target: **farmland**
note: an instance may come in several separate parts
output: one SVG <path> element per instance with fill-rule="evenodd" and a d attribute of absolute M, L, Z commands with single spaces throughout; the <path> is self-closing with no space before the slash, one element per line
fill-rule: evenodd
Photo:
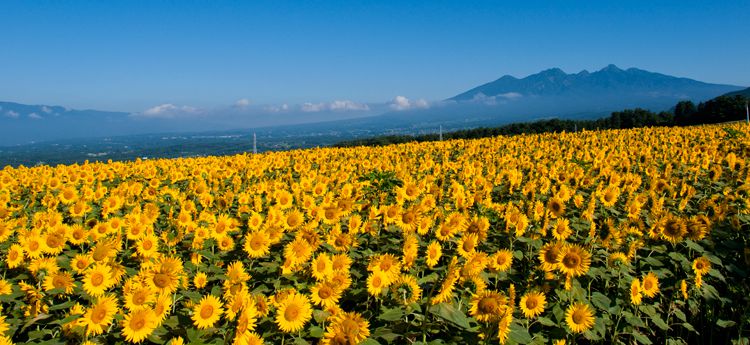
<path fill-rule="evenodd" d="M 750 332 L 750 243 L 750 128 L 744 124 L 673 128 L 669 127 L 525 135 L 368 147 L 311 149 L 258 154 L 69 165 L 5 168 L 0 174 L 0 344 L 231 343 L 240 344 L 473 343 L 692 343 L 709 341 L 747 343 Z"/>

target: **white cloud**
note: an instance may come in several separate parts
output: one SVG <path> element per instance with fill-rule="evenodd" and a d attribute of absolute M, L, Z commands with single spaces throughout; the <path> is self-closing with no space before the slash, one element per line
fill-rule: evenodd
<path fill-rule="evenodd" d="M 19 113 L 12 110 L 9 110 L 5 113 L 7 117 L 15 118 L 19 118 L 20 114 Z"/>
<path fill-rule="evenodd" d="M 314 104 L 309 102 L 307 103 L 302 104 L 301 109 L 304 112 L 317 112 L 321 111 L 325 109 L 325 103 L 318 103 Z"/>
<path fill-rule="evenodd" d="M 179 116 L 190 115 L 196 115 L 201 113 L 200 110 L 194 107 L 186 106 L 179 106 L 169 103 L 159 105 L 155 106 L 146 110 L 141 113 L 133 114 L 145 117 L 160 118 L 174 118 Z"/>
<path fill-rule="evenodd" d="M 42 106 L 41 110 L 45 113 L 50 114 L 52 113 L 52 109 L 46 106 Z"/>
<path fill-rule="evenodd" d="M 336 100 L 329 103 L 324 102 L 318 103 L 305 103 L 301 105 L 301 111 L 306 112 L 335 111 L 367 111 L 371 109 L 367 104 L 354 102 L 349 100 Z"/>
<path fill-rule="evenodd" d="M 430 104 L 426 100 L 422 99 L 413 100 L 413 101 L 408 98 L 404 96 L 396 96 L 389 105 L 391 109 L 399 111 L 403 110 L 416 109 L 424 109 L 429 108 Z"/>
<path fill-rule="evenodd" d="M 264 107 L 264 110 L 271 112 L 277 113 L 278 112 L 284 112 L 289 110 L 289 108 L 288 104 L 284 103 L 285 104 L 277 105 L 279 106 L 273 105 Z"/>
<path fill-rule="evenodd" d="M 517 99 L 522 97 L 524 96 L 520 93 L 516 92 L 507 92 L 509 93 L 505 93 L 497 95 L 496 97 L 500 97 L 512 100 L 513 99 Z"/>
<path fill-rule="evenodd" d="M 38 114 L 34 112 L 29 114 L 28 113 L 28 117 L 32 119 L 37 120 L 42 119 L 42 116 L 38 115 Z"/>
<path fill-rule="evenodd" d="M 354 102 L 349 100 L 337 100 L 330 103 L 329 108 L 335 111 L 364 111 L 371 110 L 367 104 L 359 103 Z"/>
<path fill-rule="evenodd" d="M 235 107 L 242 108 L 246 107 L 250 105 L 250 101 L 246 98 L 244 98 L 237 100 L 235 103 Z"/>

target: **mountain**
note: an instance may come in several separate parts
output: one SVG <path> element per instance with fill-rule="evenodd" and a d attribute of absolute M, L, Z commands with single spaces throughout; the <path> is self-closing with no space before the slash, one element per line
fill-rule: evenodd
<path fill-rule="evenodd" d="M 559 68 L 553 68 L 520 79 L 507 75 L 496 80 L 479 86 L 450 98 L 454 101 L 465 101 L 490 97 L 517 98 L 525 96 L 564 97 L 574 97 L 585 96 L 589 97 L 614 96 L 621 98 L 641 98 L 657 100 L 666 98 L 679 99 L 708 99 L 730 91 L 738 90 L 737 86 L 706 83 L 686 78 L 680 78 L 633 68 L 623 70 L 611 64 L 602 69 L 592 73 L 585 70 L 575 74 L 567 74 Z"/>
<path fill-rule="evenodd" d="M 742 96 L 748 98 L 750 98 L 750 88 L 748 88 L 741 90 L 727 93 L 723 96 Z"/>
<path fill-rule="evenodd" d="M 459 94 L 444 101 L 400 104 L 389 103 L 358 105 L 363 111 L 341 111 L 353 104 L 342 102 L 327 105 L 307 103 L 292 110 L 268 110 L 262 106 L 220 108 L 204 112 L 189 108 L 187 114 L 170 114 L 179 107 L 169 104 L 162 105 L 140 113 L 69 109 L 64 107 L 0 102 L 0 146 L 27 144 L 35 142 L 68 139 L 170 133 L 217 131 L 305 124 L 301 130 L 319 133 L 346 133 L 351 136 L 379 134 L 422 133 L 433 131 L 441 126 L 446 130 L 466 129 L 481 126 L 491 126 L 550 118 L 589 119 L 607 116 L 614 111 L 638 107 L 654 111 L 668 110 L 681 100 L 690 100 L 696 103 L 733 91 L 742 90 L 739 86 L 711 84 L 685 78 L 680 78 L 633 68 L 623 70 L 613 64 L 598 71 L 569 74 L 558 68 L 548 69 L 521 79 L 507 75 Z"/>

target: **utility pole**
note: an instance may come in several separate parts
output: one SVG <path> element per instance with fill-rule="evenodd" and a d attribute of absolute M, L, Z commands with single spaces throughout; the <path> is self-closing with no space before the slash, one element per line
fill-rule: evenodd
<path fill-rule="evenodd" d="M 750 109 L 748 107 L 748 103 L 746 100 L 746 123 L 749 124 L 750 124 Z"/>
<path fill-rule="evenodd" d="M 577 132 L 577 123 L 574 123 L 574 132 Z"/>
<path fill-rule="evenodd" d="M 257 141 L 256 134 L 254 131 L 253 136 L 253 154 L 257 154 Z"/>
<path fill-rule="evenodd" d="M 439 140 L 442 141 L 443 139 L 442 129 L 442 125 L 440 125 L 439 130 Z"/>

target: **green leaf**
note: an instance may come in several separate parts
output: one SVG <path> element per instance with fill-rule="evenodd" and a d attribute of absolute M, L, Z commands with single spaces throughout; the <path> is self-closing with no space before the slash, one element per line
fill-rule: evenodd
<path fill-rule="evenodd" d="M 688 248 L 692 249 L 702 254 L 705 252 L 704 248 L 698 244 L 689 239 L 685 241 L 685 242 Z"/>
<path fill-rule="evenodd" d="M 50 307 L 49 306 L 49 310 L 55 310 L 66 309 L 72 307 L 77 302 L 73 301 L 68 301 L 66 302 L 54 305 Z"/>
<path fill-rule="evenodd" d="M 323 328 L 316 326 L 311 326 L 309 329 L 309 333 L 311 337 L 318 338 L 322 338 L 324 334 L 324 332 Z"/>
<path fill-rule="evenodd" d="M 538 317 L 537 320 L 539 323 L 545 326 L 552 327 L 552 326 L 556 326 L 556 323 L 550 319 L 545 317 Z"/>
<path fill-rule="evenodd" d="M 716 324 L 720 327 L 725 328 L 734 326 L 736 323 L 736 322 L 728 320 L 717 320 Z"/>
<path fill-rule="evenodd" d="M 653 257 L 647 257 L 642 260 L 651 266 L 657 267 L 661 267 L 665 265 L 659 260 Z"/>
<path fill-rule="evenodd" d="M 300 345 L 307 345 L 311 344 L 304 339 L 304 338 L 298 337 L 300 338 L 295 338 L 293 344 Z"/>
<path fill-rule="evenodd" d="M 680 309 L 676 309 L 675 308 L 674 313 L 681 321 L 686 322 L 687 322 L 687 319 L 685 314 Z"/>
<path fill-rule="evenodd" d="M 404 316 L 404 312 L 399 308 L 388 309 L 384 308 L 383 309 L 384 311 L 377 317 L 380 319 L 386 321 L 394 321 L 399 320 Z"/>
<path fill-rule="evenodd" d="M 650 316 L 653 323 L 658 327 L 663 330 L 667 330 L 670 328 L 666 323 L 666 322 L 661 319 L 659 315 L 655 313 L 656 314 L 650 315 Z"/>
<path fill-rule="evenodd" d="M 442 318 L 460 327 L 468 330 L 473 328 L 469 325 L 469 320 L 463 312 L 455 307 L 453 304 L 441 303 L 430 307 L 429 312 Z"/>
<path fill-rule="evenodd" d="M 359 344 L 364 345 L 380 345 L 380 343 L 373 339 L 369 338 L 368 338 Z"/>
<path fill-rule="evenodd" d="M 690 323 L 685 322 L 681 324 L 682 326 L 690 331 L 697 333 L 698 333 L 695 329 Z"/>
<path fill-rule="evenodd" d="M 591 297 L 591 301 L 594 305 L 600 309 L 604 310 L 608 309 L 611 303 L 611 299 L 605 295 L 599 292 L 594 292 Z"/>
<path fill-rule="evenodd" d="M 636 330 L 635 329 L 632 333 L 633 336 L 636 341 L 642 344 L 653 344 L 651 340 L 648 337 L 641 333 Z"/>
<path fill-rule="evenodd" d="M 510 332 L 508 335 L 508 339 L 516 343 L 521 344 L 527 344 L 531 342 L 532 338 L 527 329 L 513 322 L 510 326 Z"/>

